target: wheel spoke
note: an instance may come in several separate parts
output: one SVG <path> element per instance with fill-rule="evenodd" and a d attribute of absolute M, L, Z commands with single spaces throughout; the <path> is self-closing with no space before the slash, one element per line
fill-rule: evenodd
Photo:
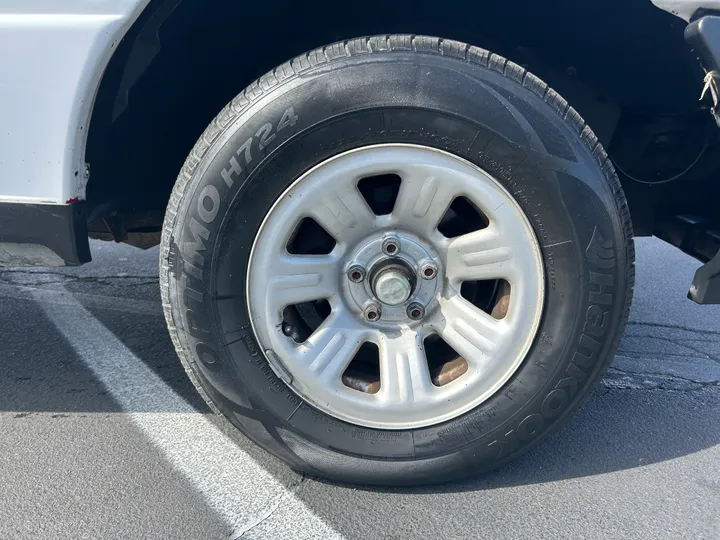
<path fill-rule="evenodd" d="M 339 243 L 351 243 L 369 232 L 374 226 L 375 216 L 355 185 L 350 183 L 345 183 L 315 202 L 310 210 L 311 216 Z"/>
<path fill-rule="evenodd" d="M 269 271 L 273 273 L 268 294 L 272 299 L 276 308 L 281 311 L 288 306 L 309 301 L 333 297 L 337 288 L 338 257 L 332 255 L 285 255 L 277 261 Z"/>
<path fill-rule="evenodd" d="M 427 172 L 427 168 L 406 166 L 401 175 L 402 181 L 392 214 L 394 218 L 422 233 L 427 234 L 436 228 L 454 198 L 454 192 L 451 180 Z"/>
<path fill-rule="evenodd" d="M 451 240 L 448 246 L 446 256 L 447 263 L 446 272 L 451 281 L 457 282 L 496 279 L 515 279 L 518 275 L 518 268 L 512 246 L 505 243 L 497 228 L 492 225 L 487 228 L 463 235 Z"/>
<path fill-rule="evenodd" d="M 397 404 L 410 404 L 416 401 L 422 401 L 433 391 L 434 387 L 431 381 L 426 357 L 421 339 L 415 332 L 407 330 L 399 337 L 386 336 L 382 341 L 379 348 L 381 388 L 379 398 L 386 403 Z"/>
<path fill-rule="evenodd" d="M 367 337 L 368 331 L 359 326 L 344 310 L 339 310 L 332 313 L 310 337 L 299 348 L 299 354 L 303 357 L 302 361 L 314 375 L 327 382 L 339 381 L 342 375 Z"/>
<path fill-rule="evenodd" d="M 330 156 L 298 177 L 269 209 L 252 244 L 246 277 L 239 266 L 225 269 L 229 280 L 247 280 L 247 307 L 258 344 L 248 343 L 252 354 L 264 354 L 274 372 L 305 402 L 342 422 L 374 429 L 403 430 L 439 425 L 475 409 L 506 384 L 521 365 L 536 338 L 543 310 L 545 275 L 541 250 L 532 221 L 512 194 L 516 191 L 465 159 L 438 149 L 414 144 L 392 143 L 365 146 Z M 479 294 L 499 280 L 498 305 L 507 308 L 499 321 L 461 296 L 463 282 L 488 280 L 470 290 Z M 392 287 L 413 290 L 405 302 L 393 306 Z M 446 343 L 428 344 L 432 355 L 437 348 L 439 357 L 428 360 L 424 340 L 430 334 Z M 315 236 L 325 237 L 318 226 L 336 241 L 312 244 Z M 223 315 L 236 307 L 226 301 L 218 305 Z M 390 214 L 384 214 L 394 191 L 398 191 Z M 365 343 L 378 345 L 378 354 L 374 356 Z M 442 386 L 432 383 L 437 368 Z M 389 248 L 390 237 L 397 239 L 397 249 Z M 420 305 L 408 311 L 412 301 Z M 370 307 L 381 308 L 373 316 Z"/>
<path fill-rule="evenodd" d="M 468 362 L 470 368 L 479 368 L 491 358 L 507 330 L 503 322 L 494 318 L 457 295 L 441 302 L 442 322 L 434 323 L 433 327 L 446 343 Z"/>

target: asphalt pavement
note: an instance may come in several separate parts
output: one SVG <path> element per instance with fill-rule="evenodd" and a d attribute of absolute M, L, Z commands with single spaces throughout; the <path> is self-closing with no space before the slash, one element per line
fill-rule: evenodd
<path fill-rule="evenodd" d="M 541 447 L 499 471 L 470 481 L 427 488 L 381 489 L 339 485 L 302 477 L 236 434 L 208 410 L 186 378 L 170 342 L 161 312 L 157 273 L 157 248 L 145 252 L 123 245 L 92 243 L 94 262 L 78 269 L 0 269 L 0 539 L 261 539 L 555 538 L 720 539 L 720 306 L 697 306 L 684 297 L 698 263 L 654 238 L 638 240 L 637 287 L 630 323 L 610 372 L 583 409 Z"/>

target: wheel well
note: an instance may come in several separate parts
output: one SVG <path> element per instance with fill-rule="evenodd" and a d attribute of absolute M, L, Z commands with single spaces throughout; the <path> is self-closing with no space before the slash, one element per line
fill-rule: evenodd
<path fill-rule="evenodd" d="M 371 34 L 401 32 L 433 35 L 460 40 L 489 49 L 524 65 L 549 83 L 580 112 L 622 169 L 620 176 L 627 191 L 637 234 L 652 234 L 667 217 L 690 211 L 713 213 L 705 201 L 718 199 L 707 179 L 719 169 L 715 131 L 709 131 L 710 116 L 698 103 L 701 75 L 683 39 L 684 22 L 653 7 L 647 0 L 615 0 L 596 2 L 518 0 L 514 2 L 461 0 L 450 5 L 427 1 L 415 2 L 411 11 L 405 3 L 369 0 L 353 10 L 309 9 L 305 3 L 283 0 L 272 2 L 182 2 L 178 0 L 153 0 L 119 46 L 104 75 L 91 120 L 87 151 L 90 175 L 87 193 L 92 235 L 137 243 L 153 243 L 177 173 L 197 138 L 222 107 L 253 80 L 279 64 L 303 52 L 337 40 Z M 669 178 L 680 172 L 678 179 L 654 185 L 655 181 Z M 700 157 L 688 172 L 682 170 L 700 153 Z"/>

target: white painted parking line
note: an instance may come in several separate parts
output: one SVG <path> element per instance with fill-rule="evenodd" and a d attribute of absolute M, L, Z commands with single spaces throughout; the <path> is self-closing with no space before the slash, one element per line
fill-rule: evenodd
<path fill-rule="evenodd" d="M 307 507 L 294 493 L 258 464 L 223 433 L 168 386 L 109 330 L 95 318 L 66 290 L 37 290 L 32 293 L 41 309 L 109 391 L 131 420 L 162 452 L 168 461 L 191 482 L 215 511 L 225 519 L 231 530 L 230 537 L 314 539 L 330 540 L 342 537 Z"/>

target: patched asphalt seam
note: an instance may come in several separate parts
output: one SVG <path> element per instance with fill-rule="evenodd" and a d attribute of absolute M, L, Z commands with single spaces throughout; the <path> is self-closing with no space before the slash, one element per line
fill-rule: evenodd
<path fill-rule="evenodd" d="M 648 390 L 673 391 L 694 391 L 706 388 L 720 388 L 720 380 L 707 380 L 703 381 L 666 373 L 650 372 L 639 372 L 627 371 L 611 366 L 606 377 L 603 380 L 603 384 L 606 388 L 611 389 Z"/>

